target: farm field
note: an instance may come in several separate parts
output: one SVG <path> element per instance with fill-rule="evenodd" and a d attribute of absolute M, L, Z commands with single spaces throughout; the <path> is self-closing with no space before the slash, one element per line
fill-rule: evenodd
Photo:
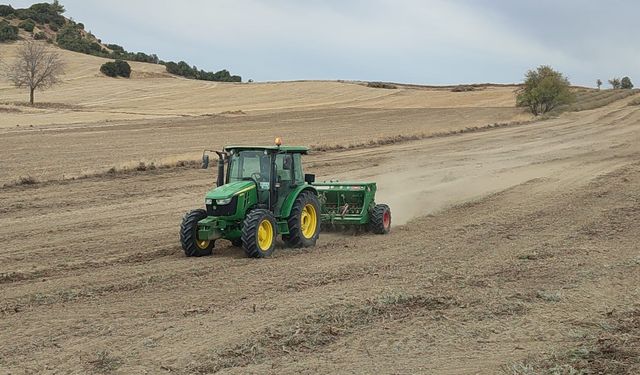
<path fill-rule="evenodd" d="M 38 96 L 43 102 L 58 104 L 32 109 L 19 104 L 25 94 L 0 83 L 0 157 L 0 234 L 0 374 L 74 373 L 225 374 L 361 373 L 518 374 L 548 361 L 560 365 L 585 365 L 604 373 L 640 373 L 640 252 L 637 229 L 640 224 L 640 107 L 627 105 L 637 94 L 596 109 L 565 113 L 556 118 L 534 122 L 515 105 L 513 87 L 490 87 L 462 94 L 435 88 L 372 89 L 355 83 L 325 82 L 270 83 L 247 85 L 203 83 L 166 76 L 157 66 L 133 65 L 139 75 L 130 81 L 104 79 L 95 73 L 102 59 L 61 51 L 74 67 L 69 83 Z M 202 205 L 204 193 L 215 183 L 214 171 L 180 167 L 124 173 L 102 173 L 113 167 L 134 166 L 141 161 L 165 164 L 197 159 L 203 149 L 235 143 L 270 143 L 276 134 L 290 144 L 326 146 L 329 151 L 315 151 L 305 159 L 305 169 L 323 179 L 374 180 L 379 184 L 378 200 L 392 206 L 394 228 L 388 236 L 322 233 L 317 248 L 293 251 L 280 246 L 272 259 L 248 260 L 241 250 L 219 240 L 213 257 L 185 258 L 178 241 L 178 226 L 185 211 Z M 435 137 L 427 136 L 510 122 L 521 122 L 508 126 Z M 400 135 L 416 135 L 416 140 L 385 144 L 384 140 Z M 12 184 L 23 175 L 35 177 L 35 184 Z M 336 145 L 360 147 L 339 150 Z"/>

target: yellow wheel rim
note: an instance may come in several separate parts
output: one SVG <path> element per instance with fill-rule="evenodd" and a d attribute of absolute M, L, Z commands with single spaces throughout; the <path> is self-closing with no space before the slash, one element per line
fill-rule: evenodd
<path fill-rule="evenodd" d="M 314 205 L 308 203 L 303 209 L 301 215 L 301 229 L 303 236 L 307 239 L 312 239 L 316 232 L 318 219 L 317 218 L 317 213 Z"/>
<path fill-rule="evenodd" d="M 274 233 L 272 223 L 268 220 L 263 220 L 260 224 L 258 230 L 258 245 L 262 251 L 268 251 L 272 245 L 274 237 Z"/>
<path fill-rule="evenodd" d="M 210 241 L 206 240 L 196 240 L 196 244 L 198 248 L 202 249 L 206 249 L 209 245 Z"/>

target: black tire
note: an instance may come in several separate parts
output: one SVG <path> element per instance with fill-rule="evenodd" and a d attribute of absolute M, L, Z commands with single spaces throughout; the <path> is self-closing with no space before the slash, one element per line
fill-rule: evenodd
<path fill-rule="evenodd" d="M 240 238 L 235 239 L 231 240 L 232 246 L 237 247 L 241 247 L 243 246 L 242 239 Z"/>
<path fill-rule="evenodd" d="M 253 258 L 262 258 L 270 256 L 273 253 L 275 246 L 277 231 L 277 224 L 274 216 L 270 211 L 262 209 L 256 209 L 249 212 L 243 223 L 241 242 L 242 240 L 242 246 L 247 256 Z M 271 240 L 269 246 L 261 246 L 259 234 L 261 225 L 267 225 L 266 222 L 270 223 L 271 231 Z"/>
<path fill-rule="evenodd" d="M 197 237 L 197 222 L 207 217 L 207 212 L 203 209 L 196 209 L 187 213 L 183 218 L 180 229 L 180 239 L 181 245 L 187 257 L 195 257 L 208 256 L 212 254 L 215 244 L 215 240 L 209 241 L 199 241 Z"/>
<path fill-rule="evenodd" d="M 289 235 L 283 237 L 283 239 L 288 246 L 293 248 L 310 247 L 315 246 L 321 229 L 320 208 L 320 204 L 317 196 L 312 191 L 303 191 L 296 199 L 292 208 L 288 221 Z M 315 230 L 312 235 L 308 237 L 304 235 L 302 225 L 302 215 L 303 209 L 308 205 L 312 205 L 315 210 L 316 220 Z"/>
<path fill-rule="evenodd" d="M 371 210 L 370 215 L 369 230 L 376 234 L 386 234 L 390 232 L 391 226 L 391 212 L 389 206 L 385 204 L 378 204 Z"/>

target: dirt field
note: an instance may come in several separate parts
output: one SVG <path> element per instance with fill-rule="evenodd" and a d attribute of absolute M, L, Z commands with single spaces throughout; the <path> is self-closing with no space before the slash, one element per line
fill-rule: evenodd
<path fill-rule="evenodd" d="M 514 87 L 483 87 L 469 93 L 407 85 L 394 90 L 368 88 L 355 82 L 311 82 L 227 84 L 192 81 L 167 75 L 160 66 L 134 63 L 132 80 L 105 78 L 97 72 L 104 59 L 61 51 L 69 67 L 64 86 L 36 95 L 44 104 L 35 108 L 24 106 L 25 94 L 0 81 L 0 374 L 84 373 L 155 374 L 260 373 L 509 374 L 568 373 L 581 370 L 607 374 L 640 374 L 640 254 L 637 231 L 640 221 L 640 106 L 627 106 L 637 95 L 598 109 L 565 114 L 555 119 L 433 138 L 428 137 L 493 124 L 527 121 L 530 117 L 514 106 Z M 280 247 L 272 259 L 251 260 L 225 241 L 218 241 L 214 257 L 186 259 L 178 243 L 178 225 L 185 211 L 199 206 L 216 177 L 210 172 L 187 167 L 109 174 L 103 172 L 152 162 L 160 166 L 198 158 L 202 150 L 235 143 L 270 143 L 277 134 L 288 144 L 316 145 L 318 149 L 365 145 L 354 149 L 311 153 L 304 167 L 319 177 L 378 181 L 378 200 L 392 206 L 394 227 L 389 237 L 323 233 L 317 247 L 299 252 Z M 414 136 L 419 140 L 384 145 L 386 138 Z M 17 46 L 1 44 L 1 53 L 10 60 Z M 22 177 L 32 177 L 35 184 L 12 185 Z"/>
<path fill-rule="evenodd" d="M 640 253 L 637 230 L 640 219 L 640 110 L 626 105 L 630 98 L 596 110 L 566 114 L 557 119 L 485 131 L 347 151 L 315 153 L 307 158 L 306 168 L 324 178 L 378 180 L 379 200 L 392 206 L 395 227 L 389 237 L 323 234 L 317 248 L 303 251 L 279 250 L 274 258 L 259 261 L 244 258 L 241 251 L 220 240 L 214 257 L 187 260 L 179 248 L 177 230 L 182 213 L 201 204 L 203 194 L 215 181 L 210 171 L 180 168 L 61 181 L 61 174 L 75 175 L 131 162 L 196 157 L 200 149 L 244 140 L 268 142 L 276 132 L 290 143 L 351 143 L 411 132 L 426 134 L 519 119 L 523 114 L 512 108 L 512 90 L 494 100 L 490 89 L 459 105 L 448 92 L 421 90 L 382 90 L 341 83 L 304 83 L 224 87 L 208 84 L 203 102 L 217 102 L 206 110 L 190 100 L 167 109 L 148 92 L 180 94 L 179 87 L 195 84 L 191 81 L 153 77 L 142 85 L 147 102 L 135 115 L 116 116 L 135 108 L 130 90 L 114 84 L 110 100 L 57 90 L 41 98 L 80 107 L 37 109 L 30 113 L 2 113 L 0 184 L 27 173 L 47 183 L 0 188 L 0 373 L 149 373 L 452 373 L 538 373 L 548 360 L 552 365 L 621 366 L 605 373 L 638 373 L 640 324 L 632 325 L 640 307 Z M 237 90 L 251 90 L 250 103 L 216 101 Z M 622 339 L 597 352 L 600 338 L 606 333 Z M 241 109 L 247 115 L 192 116 Z M 19 100 L 18 93 L 3 87 L 3 97 Z M 88 70 L 77 79 L 103 80 Z M 34 129 L 14 126 L 16 120 L 34 123 Z M 182 113 L 182 120 L 161 118 Z"/>

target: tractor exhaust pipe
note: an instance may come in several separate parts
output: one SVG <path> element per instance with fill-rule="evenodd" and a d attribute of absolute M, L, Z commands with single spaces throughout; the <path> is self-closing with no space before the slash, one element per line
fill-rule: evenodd
<path fill-rule="evenodd" d="M 225 175 L 225 171 L 224 167 L 225 161 L 225 154 L 222 152 L 215 152 L 218 154 L 217 171 L 217 183 L 216 181 L 217 186 L 221 186 L 224 185 Z"/>

